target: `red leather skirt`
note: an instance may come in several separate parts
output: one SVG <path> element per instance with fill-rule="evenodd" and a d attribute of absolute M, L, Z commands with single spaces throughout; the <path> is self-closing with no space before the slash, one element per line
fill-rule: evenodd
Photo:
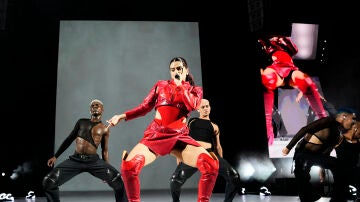
<path fill-rule="evenodd" d="M 181 141 L 195 146 L 202 146 L 189 136 L 189 130 L 187 126 L 183 121 L 183 119 L 180 119 L 165 126 L 161 124 L 161 120 L 154 119 L 150 124 L 144 132 L 144 137 L 139 141 L 148 147 L 154 152 L 159 155 L 163 156 L 169 154 L 172 150 L 177 141 Z"/>

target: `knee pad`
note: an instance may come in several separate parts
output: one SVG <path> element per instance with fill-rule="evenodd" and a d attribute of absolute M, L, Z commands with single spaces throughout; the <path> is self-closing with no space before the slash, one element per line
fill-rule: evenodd
<path fill-rule="evenodd" d="M 240 183 L 240 176 L 238 172 L 233 168 L 231 168 L 227 170 L 227 173 L 228 177 L 232 183 L 236 184 Z"/>
<path fill-rule="evenodd" d="M 108 176 L 105 178 L 109 180 L 109 182 L 111 181 L 115 181 L 117 177 L 118 175 L 119 177 L 119 172 L 116 170 L 108 168 L 106 172 L 106 176 Z"/>
<path fill-rule="evenodd" d="M 187 178 L 186 178 L 184 170 L 181 170 L 178 172 L 173 173 L 172 178 L 171 176 L 170 182 L 171 184 L 175 183 L 182 184 L 180 185 L 184 184 Z"/>
<path fill-rule="evenodd" d="M 113 177 L 109 179 L 111 179 L 108 183 L 110 187 L 111 187 L 115 190 L 122 190 L 124 188 L 124 184 L 121 176 L 120 173 L 115 174 L 117 175 L 111 176 Z"/>
<path fill-rule="evenodd" d="M 45 190 L 51 189 L 57 187 L 58 187 L 58 181 L 60 173 L 60 170 L 58 169 L 54 169 L 43 178 L 42 185 Z"/>
<path fill-rule="evenodd" d="M 262 83 L 266 89 L 273 91 L 274 90 L 278 87 L 276 86 L 277 80 L 277 74 L 274 72 L 270 72 L 272 73 L 263 74 L 261 75 L 262 81 Z"/>
<path fill-rule="evenodd" d="M 215 158 L 204 153 L 203 153 L 201 154 L 200 154 L 197 160 L 197 166 L 201 174 L 205 174 L 209 173 L 216 174 L 217 176 L 219 167 L 219 162 L 215 156 Z"/>
<path fill-rule="evenodd" d="M 128 173 L 134 175 L 138 175 L 143 167 L 145 163 L 145 156 L 139 154 L 135 156 L 135 157 L 128 161 L 123 160 L 121 167 L 122 174 L 123 173 Z"/>

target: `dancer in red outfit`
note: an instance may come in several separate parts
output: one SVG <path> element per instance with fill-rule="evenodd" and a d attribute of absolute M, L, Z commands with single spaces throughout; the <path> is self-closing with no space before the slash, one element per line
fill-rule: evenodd
<path fill-rule="evenodd" d="M 308 75 L 299 70 L 297 66 L 294 65 L 292 58 L 298 51 L 297 46 L 291 41 L 290 37 L 282 36 L 271 36 L 267 38 L 262 38 L 258 40 L 266 54 L 270 56 L 273 62 L 272 64 L 261 70 L 262 83 L 266 89 L 264 93 L 264 101 L 266 125 L 268 141 L 268 145 L 272 145 L 274 140 L 274 136 L 272 124 L 272 114 L 274 102 L 274 90 L 278 88 L 296 88 L 301 91 L 307 100 L 310 106 L 319 118 L 327 116 L 327 114 L 322 104 L 318 90 L 316 85 Z"/>
<path fill-rule="evenodd" d="M 198 108 L 201 102 L 203 92 L 201 87 L 195 85 L 185 59 L 180 57 L 175 57 L 170 62 L 170 80 L 159 80 L 152 88 L 147 96 L 140 105 L 119 115 L 115 115 L 107 122 L 113 127 L 122 120 L 128 121 L 138 117 L 143 116 L 155 108 L 155 118 L 149 125 L 145 131 L 143 137 L 130 153 L 124 152 L 121 169 L 127 195 L 130 202 L 140 201 L 140 186 L 139 175 L 143 167 L 151 163 L 157 158 L 164 155 L 171 154 L 181 161 L 191 166 L 198 168 L 201 174 L 198 186 L 198 202 L 209 202 L 217 178 L 219 165 L 217 158 L 209 153 L 196 141 L 189 136 L 189 130 L 186 123 L 186 119 L 190 112 Z"/>

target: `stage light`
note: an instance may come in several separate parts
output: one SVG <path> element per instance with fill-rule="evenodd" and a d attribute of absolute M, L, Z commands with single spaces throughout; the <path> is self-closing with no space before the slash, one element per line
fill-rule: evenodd
<path fill-rule="evenodd" d="M 297 46 L 298 48 L 298 52 L 294 57 L 295 59 L 312 60 L 316 58 L 318 34 L 319 25 L 318 24 L 296 23 L 292 23 L 291 38 Z"/>
<path fill-rule="evenodd" d="M 237 169 L 240 175 L 243 180 L 249 180 L 255 171 L 255 170 L 251 164 L 250 162 L 242 161 L 240 161 L 238 169 Z"/>
<path fill-rule="evenodd" d="M 242 153 L 239 157 L 237 169 L 240 175 L 242 180 L 248 180 L 251 178 L 263 182 L 267 180 L 276 170 L 276 169 L 271 160 L 268 158 L 264 156 L 260 156 L 256 154 L 248 154 Z"/>
<path fill-rule="evenodd" d="M 311 179 L 309 180 L 313 183 L 317 183 L 320 182 L 321 178 L 320 180 L 321 173 L 319 172 L 323 169 L 321 167 L 317 166 L 312 166 L 311 171 L 310 169 L 310 173 Z M 328 169 L 323 170 L 325 171 L 325 175 L 322 177 L 324 177 L 323 181 L 324 180 L 328 183 L 333 183 L 333 177 L 332 172 Z"/>
<path fill-rule="evenodd" d="M 19 177 L 19 174 L 17 172 L 13 172 L 10 177 L 10 179 L 15 180 Z"/>
<path fill-rule="evenodd" d="M 14 180 L 18 179 L 21 175 L 26 175 L 31 173 L 32 171 L 32 167 L 30 162 L 25 162 L 17 166 L 17 168 L 13 170 L 11 175 L 10 178 L 10 179 Z"/>

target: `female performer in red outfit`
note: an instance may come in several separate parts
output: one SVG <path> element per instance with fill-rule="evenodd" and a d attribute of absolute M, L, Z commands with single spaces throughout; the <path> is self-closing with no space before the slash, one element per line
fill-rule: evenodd
<path fill-rule="evenodd" d="M 318 90 L 316 85 L 308 75 L 299 70 L 297 66 L 294 65 L 292 58 L 298 51 L 297 46 L 291 41 L 290 37 L 282 36 L 271 36 L 265 39 L 259 39 L 259 41 L 267 55 L 271 56 L 273 63 L 265 68 L 261 70 L 262 83 L 266 89 L 264 93 L 264 100 L 266 124 L 268 141 L 268 145 L 273 145 L 274 136 L 272 124 L 272 113 L 274 102 L 274 90 L 278 88 L 296 88 L 301 91 L 307 100 L 310 106 L 319 118 L 327 116 L 326 112 L 323 107 Z"/>
<path fill-rule="evenodd" d="M 121 170 L 129 202 L 140 201 L 140 186 L 139 175 L 143 167 L 151 163 L 160 156 L 171 154 L 181 161 L 191 166 L 198 168 L 201 174 L 198 186 L 198 202 L 209 202 L 216 180 L 218 173 L 218 160 L 215 156 L 211 156 L 203 147 L 188 135 L 189 131 L 186 123 L 186 119 L 191 111 L 196 110 L 200 105 L 203 93 L 202 88 L 195 85 L 185 59 L 180 57 L 175 57 L 170 62 L 170 69 L 171 80 L 159 80 L 152 88 L 147 96 L 140 105 L 119 115 L 114 115 L 108 122 L 110 126 L 114 126 L 122 120 L 128 121 L 138 117 L 143 116 L 155 108 L 155 118 L 149 125 L 145 131 L 143 137 L 130 153 L 124 152 Z"/>

